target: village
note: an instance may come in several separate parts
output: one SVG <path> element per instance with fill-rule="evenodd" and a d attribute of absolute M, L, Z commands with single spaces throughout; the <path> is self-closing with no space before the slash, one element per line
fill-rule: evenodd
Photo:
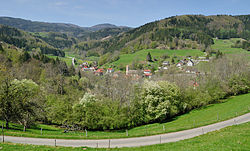
<path fill-rule="evenodd" d="M 91 72 L 95 75 L 97 76 L 101 76 L 109 74 L 113 76 L 113 77 L 117 77 L 122 74 L 126 75 L 127 76 L 133 77 L 137 79 L 144 78 L 151 78 L 158 72 L 162 71 L 166 71 L 170 68 L 174 68 L 180 72 L 178 73 L 187 74 L 195 74 L 193 75 L 201 74 L 205 74 L 203 73 L 202 73 L 195 68 L 193 68 L 201 62 L 210 62 L 208 61 L 210 60 L 205 57 L 199 57 L 196 59 L 192 59 L 192 57 L 190 56 L 183 59 L 181 60 L 176 63 L 172 63 L 171 65 L 170 61 L 163 61 L 161 65 L 161 66 L 158 67 L 157 70 L 153 71 L 149 69 L 145 68 L 144 70 L 138 70 L 140 69 L 134 70 L 135 69 L 130 69 L 130 65 L 126 65 L 126 67 L 125 74 L 123 71 L 117 70 L 111 67 L 107 68 L 99 67 L 96 61 L 90 64 L 91 63 L 85 62 L 84 62 L 78 66 L 79 70 L 83 72 Z M 73 65 L 75 61 L 73 57 L 72 59 L 72 63 Z"/>

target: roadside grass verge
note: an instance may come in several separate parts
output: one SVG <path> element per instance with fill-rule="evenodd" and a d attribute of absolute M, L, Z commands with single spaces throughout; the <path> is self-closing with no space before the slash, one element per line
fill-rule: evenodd
<path fill-rule="evenodd" d="M 235 150 L 249 150 L 250 146 L 250 122 L 242 124 L 231 126 L 226 128 L 220 129 L 222 130 L 212 132 L 196 137 L 176 142 L 163 144 L 154 145 L 139 147 L 128 148 L 100 149 L 93 148 L 79 147 L 75 148 L 69 147 L 57 147 L 45 146 L 27 145 L 8 143 L 0 143 L 0 150 L 7 151 L 13 151 L 11 150 L 19 151 L 28 150 L 33 151 L 31 150 L 42 151 L 65 151 L 69 150 L 74 151 L 86 150 L 91 151 L 128 151 L 151 151 L 155 150 L 160 151 L 167 151 L 165 150 L 174 151 L 191 151 L 195 150 L 208 151 L 212 150 L 213 151 L 218 150 L 222 151 Z"/>
<path fill-rule="evenodd" d="M 177 117 L 165 123 L 158 123 L 150 124 L 133 128 L 128 131 L 128 137 L 125 130 L 113 131 L 88 131 L 87 137 L 85 131 L 71 131 L 67 133 L 63 133 L 64 129 L 51 125 L 38 124 L 26 130 L 26 132 L 23 132 L 23 126 L 16 124 L 10 124 L 10 129 L 8 130 L 4 129 L 5 135 L 14 136 L 30 137 L 45 138 L 68 139 L 103 139 L 116 138 L 137 137 L 144 136 L 153 135 L 172 132 L 184 130 L 202 126 L 207 125 L 232 118 L 246 113 L 250 112 L 250 93 L 248 94 L 238 96 L 234 96 L 230 98 L 225 100 L 221 100 L 222 103 L 215 104 L 209 105 L 200 109 L 197 109 L 183 115 Z M 3 121 L 1 121 L 0 124 L 2 125 Z M 41 135 L 41 128 L 43 129 Z"/>

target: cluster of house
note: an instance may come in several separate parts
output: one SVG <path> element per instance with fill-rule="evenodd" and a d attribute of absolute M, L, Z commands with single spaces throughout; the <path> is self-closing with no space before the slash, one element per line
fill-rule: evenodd
<path fill-rule="evenodd" d="M 130 76 L 137 79 L 142 78 L 140 77 L 151 78 L 152 77 L 152 73 L 151 70 L 147 69 L 143 70 L 143 72 L 139 70 L 131 70 L 129 69 L 129 65 L 127 65 L 126 68 L 126 76 Z"/>
<path fill-rule="evenodd" d="M 108 74 L 119 75 L 117 74 L 116 74 L 114 69 L 113 68 L 109 68 L 106 70 L 102 68 L 98 68 L 97 66 L 92 66 L 90 65 L 86 62 L 85 62 L 81 64 L 80 67 L 82 71 L 90 71 L 94 73 L 96 75 L 101 75 Z M 186 66 L 184 72 L 189 73 L 191 73 L 196 74 L 200 72 L 196 71 L 193 71 L 195 70 L 187 67 L 191 67 L 200 62 L 196 60 L 194 60 L 190 58 L 186 58 L 188 59 L 183 59 L 179 61 L 176 65 L 176 67 L 181 68 L 179 69 L 184 70 L 182 67 Z M 131 70 L 129 69 L 129 65 L 127 65 L 126 68 L 126 76 L 130 76 L 134 78 L 138 79 L 143 77 L 150 78 L 152 77 L 152 73 L 151 70 L 147 69 L 142 71 L 140 70 Z M 159 70 L 166 70 L 169 68 L 170 64 L 170 62 L 168 61 L 164 61 L 161 67 L 159 67 Z M 204 59 L 199 61 L 202 61 L 210 61 L 203 58 L 199 58 L 199 59 Z M 73 60 L 72 61 L 73 63 Z"/>
<path fill-rule="evenodd" d="M 90 65 L 86 62 L 85 62 L 80 65 L 81 71 L 87 72 L 88 71 L 92 72 L 96 75 L 100 75 L 99 76 L 106 74 L 114 74 L 112 75 L 117 76 L 119 71 L 115 72 L 116 71 L 112 68 L 109 68 L 106 70 L 102 68 L 98 68 L 97 66 L 92 66 Z M 147 69 L 143 71 L 137 70 L 131 70 L 129 69 L 129 65 L 127 65 L 126 68 L 126 76 L 128 76 L 138 79 L 144 77 L 149 78 L 153 77 L 152 76 L 151 70 Z"/>
<path fill-rule="evenodd" d="M 182 71 L 188 73 L 195 74 L 199 74 L 201 73 L 196 70 L 197 69 L 191 68 L 194 66 L 200 62 L 201 61 L 199 60 L 194 60 L 190 57 L 186 58 L 188 59 L 183 59 L 178 62 L 175 66 L 179 68 Z M 169 61 L 165 61 L 163 62 L 161 67 L 158 67 L 159 70 L 167 70 L 169 68 L 170 64 L 170 62 Z M 200 60 L 203 61 L 208 61 L 203 58 L 202 59 L 204 60 Z M 185 67 L 185 68 L 182 67 L 186 66 Z"/>
<path fill-rule="evenodd" d="M 106 70 L 108 71 L 104 72 L 106 71 L 102 68 L 98 68 L 97 66 L 92 66 L 87 63 L 89 62 L 85 62 L 80 65 L 81 71 L 88 72 L 86 71 L 91 71 L 92 72 L 96 75 L 103 75 L 104 73 L 113 73 L 114 71 L 114 69 L 110 68 Z"/>
<path fill-rule="evenodd" d="M 165 61 L 162 63 L 162 67 L 158 67 L 159 70 L 167 70 L 170 65 L 170 62 L 169 61 Z"/>
<path fill-rule="evenodd" d="M 180 68 L 185 65 L 188 66 L 194 66 L 195 64 L 193 60 L 192 59 L 186 60 L 188 59 L 182 59 L 184 60 L 180 60 L 176 65 L 179 69 Z"/>
<path fill-rule="evenodd" d="M 190 67 L 195 65 L 194 61 L 192 59 L 186 60 L 188 59 L 182 59 L 184 60 L 180 60 L 176 65 L 176 67 L 180 68 L 180 69 L 184 66 L 189 66 Z M 159 70 L 167 70 L 169 68 L 170 64 L 170 62 L 169 61 L 165 61 L 163 62 L 161 67 L 158 67 Z"/>

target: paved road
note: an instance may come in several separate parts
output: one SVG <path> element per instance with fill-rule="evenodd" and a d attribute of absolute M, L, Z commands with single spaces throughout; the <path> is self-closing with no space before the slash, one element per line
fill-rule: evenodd
<path fill-rule="evenodd" d="M 131 147 L 142 146 L 157 144 L 163 143 L 174 142 L 190 138 L 204 134 L 208 132 L 214 131 L 229 126 L 243 123 L 250 122 L 250 113 L 244 115 L 225 121 L 193 129 L 176 132 L 158 135 L 149 136 L 132 138 L 113 139 L 107 140 L 108 139 L 98 140 L 72 140 L 58 139 L 56 140 L 56 144 L 57 146 L 80 147 L 84 146 L 96 148 L 96 147 L 103 148 L 127 147 Z M 5 141 L 9 142 L 26 144 L 43 145 L 49 145 L 54 146 L 55 144 L 55 139 L 32 138 L 19 137 L 5 136 Z"/>

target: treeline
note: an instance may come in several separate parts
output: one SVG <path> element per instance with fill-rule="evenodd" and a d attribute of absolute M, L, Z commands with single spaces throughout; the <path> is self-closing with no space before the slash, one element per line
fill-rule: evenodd
<path fill-rule="evenodd" d="M 131 128 L 140 125 L 157 122 L 164 122 L 180 114 L 183 114 L 193 109 L 205 106 L 208 104 L 220 102 L 220 100 L 229 96 L 247 93 L 250 91 L 250 76 L 248 68 L 248 59 L 244 56 L 223 57 L 215 60 L 206 67 L 207 74 L 195 77 L 166 75 L 157 74 L 153 80 L 136 80 L 131 77 L 127 77 L 122 74 L 115 78 L 109 75 L 103 76 L 95 76 L 91 73 L 82 73 L 73 67 L 67 67 L 66 63 L 58 59 L 50 59 L 41 54 L 30 54 L 26 52 L 21 53 L 15 50 L 10 51 L 4 51 L 0 53 L 0 58 L 1 62 L 0 67 L 0 103 L 0 118 L 6 122 L 16 122 L 22 124 L 26 128 L 37 121 L 47 124 L 53 124 L 64 125 L 76 129 L 109 130 Z"/>
<path fill-rule="evenodd" d="M 31 51 L 34 49 L 40 49 L 42 54 L 52 54 L 52 55 L 64 57 L 65 55 L 65 53 L 61 50 L 53 47 L 42 40 L 36 37 L 33 37 L 32 35 L 19 30 L 8 26 L 0 25 L 0 41 L 2 41 L 11 45 L 13 45 L 19 48 L 27 51 Z"/>

